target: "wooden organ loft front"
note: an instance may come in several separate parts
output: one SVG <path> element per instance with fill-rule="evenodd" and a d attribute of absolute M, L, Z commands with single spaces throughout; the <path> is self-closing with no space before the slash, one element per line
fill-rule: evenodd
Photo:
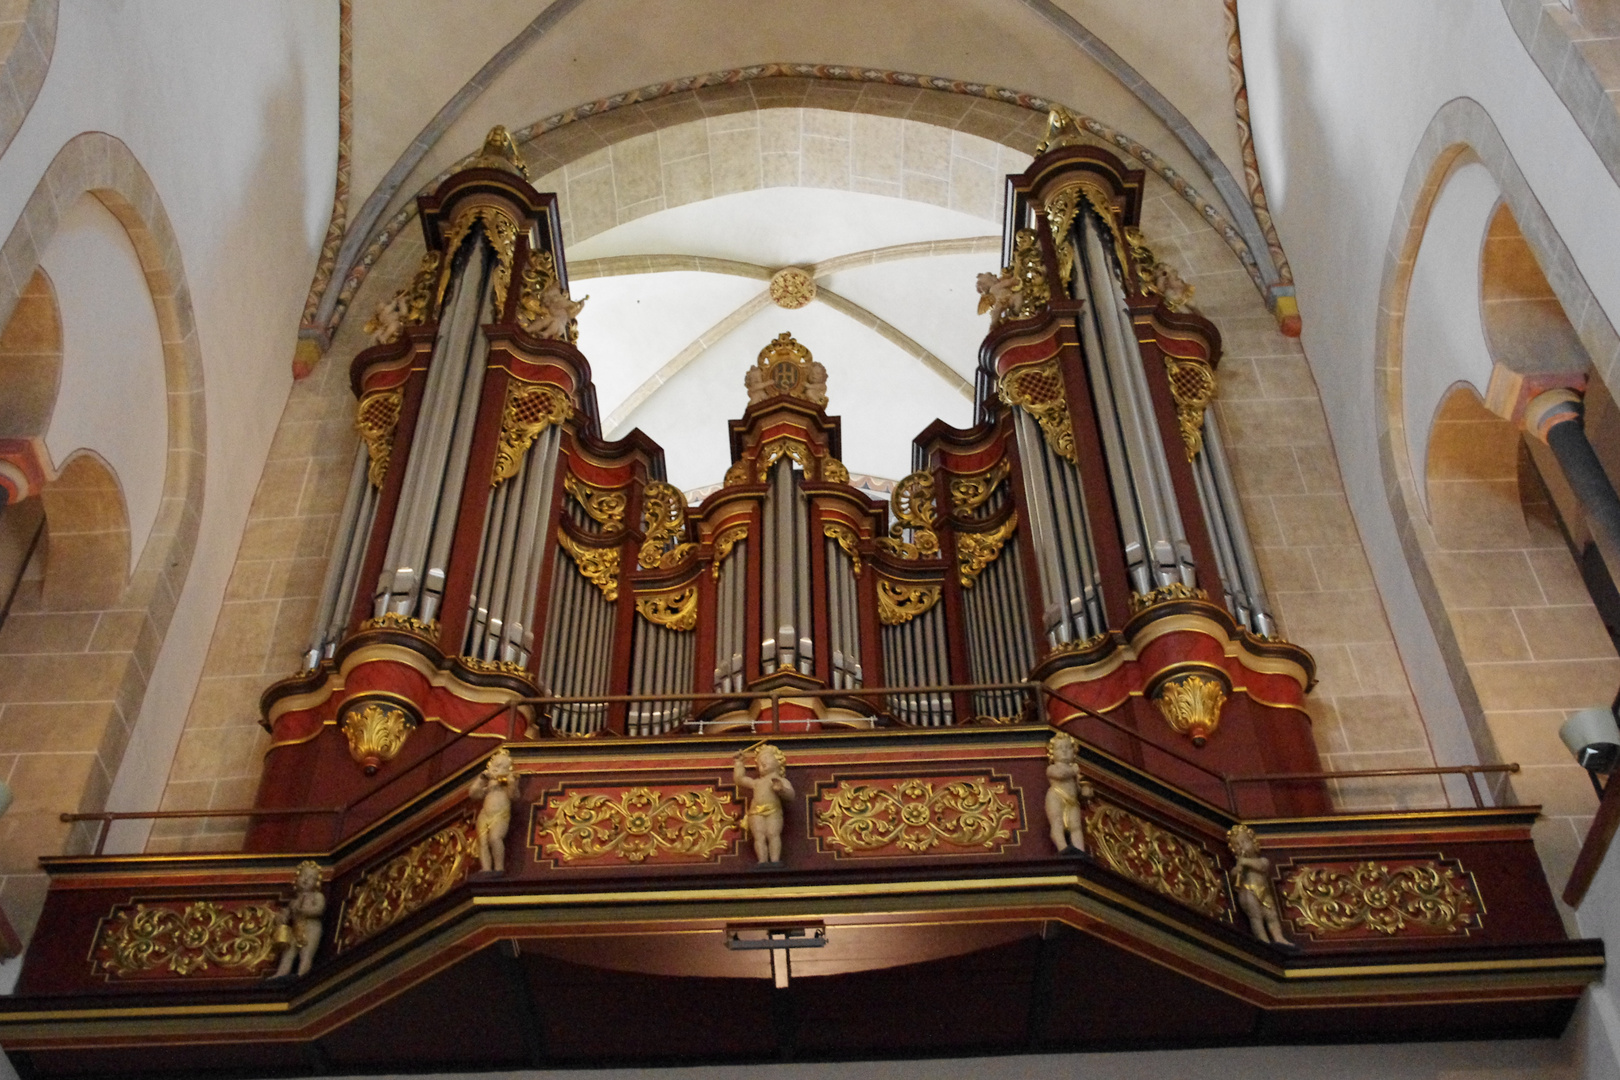
<path fill-rule="evenodd" d="M 14 996 L 0 1003 L 0 1043 L 35 1075 L 105 1074 L 132 1052 L 164 1075 L 766 1060 L 1306 1041 L 1555 1034 L 1602 965 L 1601 943 L 1567 939 L 1530 840 L 1533 806 L 1336 814 L 1304 708 L 1315 665 L 1274 625 L 1213 410 L 1220 336 L 1137 233 L 1143 175 L 1077 138 L 1060 114 L 1030 170 L 1007 181 L 1004 271 L 979 281 L 992 329 L 981 347 L 973 427 L 934 423 L 915 438 L 913 468 L 883 504 L 850 484 L 831 394 L 810 348 L 785 334 L 762 344 L 722 485 L 693 507 L 664 477 L 664 450 L 640 432 L 606 441 L 573 317 L 555 196 L 534 191 L 505 132 L 419 205 L 428 252 L 412 282 L 378 312 L 351 370 L 360 439 L 303 672 L 269 686 L 261 702 L 271 744 L 241 853 L 46 858 L 52 885 Z"/>

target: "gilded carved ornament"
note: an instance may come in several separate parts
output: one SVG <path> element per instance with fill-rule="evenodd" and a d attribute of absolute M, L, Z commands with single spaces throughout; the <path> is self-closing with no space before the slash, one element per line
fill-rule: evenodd
<path fill-rule="evenodd" d="M 890 527 L 890 536 L 879 538 L 878 544 L 881 549 L 901 559 L 912 560 L 935 557 L 939 551 L 939 542 L 933 527 L 937 520 L 933 475 L 926 471 L 918 471 L 910 474 L 897 483 L 890 500 L 890 506 L 895 520 Z M 908 529 L 911 533 L 910 543 L 904 538 Z"/>
<path fill-rule="evenodd" d="M 877 604 L 880 624 L 887 626 L 901 625 L 926 612 L 938 603 L 943 593 L 939 585 L 902 585 L 880 577 L 877 583 Z"/>
<path fill-rule="evenodd" d="M 1154 694 L 1153 699 L 1161 714 L 1174 731 L 1188 736 L 1195 747 L 1202 747 L 1219 726 L 1222 708 L 1227 698 L 1227 686 L 1219 679 L 1196 674 L 1180 674 L 1165 680 Z"/>
<path fill-rule="evenodd" d="M 679 632 L 691 631 L 696 627 L 698 616 L 698 590 L 695 585 L 675 591 L 638 595 L 636 601 L 636 611 L 651 623 Z"/>
<path fill-rule="evenodd" d="M 771 469 L 784 455 L 791 458 L 801 469 L 807 482 L 817 478 L 817 460 L 809 446 L 801 440 L 792 436 L 779 436 L 769 440 L 762 445 L 757 456 L 757 477 L 759 482 L 768 482 Z M 728 471 L 728 483 L 732 472 Z"/>
<path fill-rule="evenodd" d="M 722 487 L 727 488 L 748 483 L 752 480 L 750 465 L 747 460 L 739 460 L 732 463 L 728 468 L 723 478 Z"/>
<path fill-rule="evenodd" d="M 1018 515 L 1015 510 L 1002 525 L 986 532 L 957 532 L 956 537 L 959 582 L 965 588 L 972 588 L 978 577 L 999 555 L 1007 540 L 1015 533 L 1018 523 Z"/>
<path fill-rule="evenodd" d="M 478 861 L 478 838 L 473 820 L 469 816 L 449 825 L 362 875 L 349 889 L 336 935 L 336 947 L 340 952 L 365 941 L 442 896 L 464 881 Z"/>
<path fill-rule="evenodd" d="M 769 283 L 769 294 L 772 301 L 779 307 L 789 310 L 804 308 L 816 298 L 817 290 L 814 279 L 808 271 L 798 267 L 787 267 L 774 272 Z"/>
<path fill-rule="evenodd" d="M 351 755 L 363 768 L 366 775 L 374 775 L 383 764 L 397 756 L 408 737 L 420 725 L 420 719 L 411 712 L 387 701 L 365 700 L 345 710 L 339 726 L 347 741 Z"/>
<path fill-rule="evenodd" d="M 962 779 L 919 778 L 861 783 L 843 780 L 835 790 L 818 794 L 815 821 L 828 832 L 828 844 L 853 855 L 893 847 L 907 854 L 925 854 L 943 845 L 993 851 L 1010 842 L 1020 820 L 1017 798 L 1009 792 L 1008 785 L 989 776 Z"/>
<path fill-rule="evenodd" d="M 100 923 L 90 959 L 94 967 L 114 978 L 208 975 L 235 977 L 255 976 L 274 957 L 277 908 L 271 899 L 152 903 L 115 907 Z"/>
<path fill-rule="evenodd" d="M 540 433 L 553 424 L 561 424 L 573 417 L 573 407 L 566 394 L 557 387 L 511 378 L 508 383 L 497 450 L 492 471 L 491 487 L 516 475 L 524 456 Z"/>
<path fill-rule="evenodd" d="M 1284 933 L 1271 882 L 1273 864 L 1261 851 L 1257 838 L 1249 827 L 1240 823 L 1229 829 L 1227 836 L 1229 849 L 1234 857 L 1234 864 L 1229 871 L 1229 878 L 1239 907 L 1248 918 L 1253 936 L 1261 942 L 1285 945 L 1291 945 Z"/>
<path fill-rule="evenodd" d="M 827 376 L 824 366 L 814 360 L 809 350 L 784 331 L 764 347 L 758 355 L 757 363 L 745 373 L 745 385 L 751 405 L 782 395 L 793 397 L 824 407 L 827 403 Z"/>
<path fill-rule="evenodd" d="M 1128 226 L 1121 231 L 1124 241 L 1131 253 L 1136 270 L 1137 291 L 1145 295 L 1161 297 L 1171 311 L 1181 311 L 1190 308 L 1194 290 L 1169 264 L 1160 261 L 1137 228 Z"/>
<path fill-rule="evenodd" d="M 1085 653 L 1095 650 L 1107 641 L 1111 635 L 1105 630 L 1082 640 L 1059 643 L 1051 648 L 1047 656 L 1051 657 Z"/>
<path fill-rule="evenodd" d="M 577 501 L 589 517 L 603 526 L 603 531 L 613 532 L 623 527 L 628 501 L 627 496 L 622 489 L 610 489 L 600 488 L 582 481 L 571 471 L 564 476 L 564 490 Z"/>
<path fill-rule="evenodd" d="M 1053 451 L 1072 463 L 1078 464 L 1063 375 L 1057 357 L 1042 362 L 1014 367 L 1000 378 L 999 395 L 1004 403 L 1022 408 L 1038 423 Z"/>
<path fill-rule="evenodd" d="M 589 296 L 574 301 L 563 291 L 551 253 L 537 252 L 530 255 L 522 273 L 516 318 L 519 325 L 534 337 L 575 343 L 578 338 L 577 317 Z"/>
<path fill-rule="evenodd" d="M 635 864 L 666 857 L 708 860 L 728 850 L 741 831 L 738 810 L 731 795 L 712 786 L 669 791 L 646 787 L 629 788 L 612 795 L 593 791 L 574 791 L 548 801 L 536 830 L 546 855 L 568 862 L 584 858 L 618 857 Z"/>
<path fill-rule="evenodd" d="M 559 529 L 558 534 L 559 546 L 571 557 L 582 575 L 599 589 L 607 601 L 614 602 L 618 597 L 618 587 L 621 565 L 621 550 L 617 547 L 596 548 L 581 544 Z"/>
<path fill-rule="evenodd" d="M 439 623 L 435 620 L 422 620 L 409 616 L 393 612 L 385 612 L 381 615 L 365 620 L 361 625 L 360 630 L 392 630 L 405 632 L 436 642 L 439 635 Z"/>
<path fill-rule="evenodd" d="M 682 562 L 696 550 L 697 544 L 690 542 L 680 542 L 679 538 L 685 533 L 687 507 L 683 493 L 672 485 L 659 481 L 650 481 L 643 488 L 643 522 L 645 537 L 638 554 L 638 565 L 643 569 L 670 569 Z"/>
<path fill-rule="evenodd" d="M 1002 458 L 986 471 L 975 475 L 952 477 L 949 485 L 952 507 L 958 517 L 967 517 L 989 500 L 1000 483 L 1010 474 L 1011 466 L 1006 459 Z"/>
<path fill-rule="evenodd" d="M 976 288 L 980 295 L 978 314 L 990 313 L 992 328 L 1009 319 L 1027 318 L 1036 314 L 1050 303 L 1051 294 L 1036 233 L 1028 228 L 1015 232 L 1012 262 L 998 274 L 982 273 L 978 275 Z"/>
<path fill-rule="evenodd" d="M 749 528 L 745 522 L 724 527 L 716 536 L 713 542 L 713 552 L 712 575 L 715 579 L 719 578 L 723 562 L 731 553 L 737 543 L 746 540 Z"/>
<path fill-rule="evenodd" d="M 516 172 L 526 180 L 532 180 L 527 166 L 508 130 L 502 125 L 496 125 L 487 133 L 485 141 L 478 155 L 465 168 L 494 168 Z"/>
<path fill-rule="evenodd" d="M 1208 594 L 1204 589 L 1176 582 L 1154 589 L 1144 594 L 1132 592 L 1129 605 L 1132 616 L 1158 604 L 1182 600 L 1208 601 Z"/>
<path fill-rule="evenodd" d="M 1215 857 L 1203 847 L 1126 810 L 1095 799 L 1085 806 L 1084 823 L 1090 849 L 1111 870 L 1172 900 L 1214 918 L 1227 918 L 1229 907 L 1223 875 Z"/>
<path fill-rule="evenodd" d="M 463 655 L 458 658 L 461 665 L 472 671 L 520 678 L 532 681 L 533 677 L 525 665 L 513 661 L 487 660 L 472 656 Z"/>
<path fill-rule="evenodd" d="M 366 446 L 369 460 L 368 479 L 372 486 L 380 488 L 385 481 L 403 401 L 403 387 L 368 392 L 358 403 L 356 415 L 356 428 Z"/>
<path fill-rule="evenodd" d="M 449 256 L 440 273 L 435 302 L 435 308 L 441 307 L 450 281 L 455 255 L 466 236 L 475 226 L 483 230 L 495 253 L 498 264 L 493 275 L 494 306 L 493 319 L 499 319 L 504 313 L 519 226 L 505 210 L 489 204 L 469 206 L 455 219 L 446 236 L 445 249 Z"/>
<path fill-rule="evenodd" d="M 441 254 L 436 251 L 428 251 L 423 257 L 413 280 L 388 300 L 380 304 L 372 317 L 364 324 L 363 331 L 370 336 L 372 345 L 390 344 L 398 340 L 409 327 L 423 324 L 427 319 L 430 305 L 434 297 L 434 286 L 439 274 Z"/>
<path fill-rule="evenodd" d="M 848 470 L 840 460 L 829 455 L 822 459 L 821 466 L 821 479 L 823 483 L 838 484 L 847 484 L 851 478 Z"/>
<path fill-rule="evenodd" d="M 825 521 L 823 525 L 823 534 L 826 538 L 835 541 L 850 559 L 854 575 L 859 576 L 863 566 L 859 550 L 859 538 L 854 529 L 846 523 L 835 521 Z"/>
<path fill-rule="evenodd" d="M 1354 864 L 1307 865 L 1291 869 L 1283 879 L 1282 894 L 1294 914 L 1293 923 L 1317 934 L 1342 934 L 1365 930 L 1391 936 L 1404 932 L 1457 933 L 1480 927 L 1483 909 L 1466 871 L 1452 860 L 1427 860 L 1393 868 L 1372 860 Z"/>
<path fill-rule="evenodd" d="M 1169 388 L 1176 407 L 1179 433 L 1185 448 L 1188 462 L 1193 461 L 1201 450 L 1203 443 L 1203 426 L 1207 409 L 1216 392 L 1216 378 L 1213 370 L 1204 362 L 1165 355 L 1164 360 Z"/>
<path fill-rule="evenodd" d="M 1077 117 L 1063 106 L 1054 104 L 1049 111 L 1047 133 L 1035 146 L 1034 153 L 1037 157 L 1051 149 L 1072 145 L 1084 145 L 1086 140 Z"/>

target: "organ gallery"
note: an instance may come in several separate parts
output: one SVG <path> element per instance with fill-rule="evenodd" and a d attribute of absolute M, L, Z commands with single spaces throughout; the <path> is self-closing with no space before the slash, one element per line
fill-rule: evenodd
<path fill-rule="evenodd" d="M 604 436 L 563 245 L 558 195 L 537 192 L 501 128 L 476 160 L 419 201 L 426 254 L 412 280 L 377 313 L 350 370 L 359 439 L 303 668 L 268 686 L 260 704 L 271 742 L 243 851 L 217 855 L 63 857 L 47 860 L 53 888 L 0 1036 L 44 1075 L 94 1075 L 105 1053 L 135 1045 L 176 1074 L 209 1074 L 244 1044 L 270 1069 L 318 1059 L 348 1069 L 776 1059 L 1129 1046 L 1556 1033 L 1603 962 L 1599 943 L 1567 939 L 1530 840 L 1533 807 L 1340 813 L 1310 730 L 1314 659 L 1278 632 L 1212 402 L 1220 387 L 1221 332 L 1139 234 L 1143 174 L 1073 135 L 1058 112 L 1031 168 L 1007 179 L 1002 268 L 978 282 L 987 323 L 968 428 L 937 421 L 915 435 L 911 471 L 881 500 L 843 465 L 838 400 L 864 388 L 830 381 L 812 342 L 784 333 L 760 342 L 741 417 L 691 416 L 691 425 L 727 425 L 731 463 L 718 487 L 690 500 L 665 473 L 681 446 Z"/>

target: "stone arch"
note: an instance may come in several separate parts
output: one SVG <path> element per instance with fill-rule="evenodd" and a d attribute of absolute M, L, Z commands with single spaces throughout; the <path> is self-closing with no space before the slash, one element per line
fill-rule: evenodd
<path fill-rule="evenodd" d="M 0 261 L 10 272 L 0 276 L 0 325 L 17 314 L 41 257 L 70 206 L 89 192 L 121 223 L 136 253 L 155 312 L 161 338 L 168 416 L 162 499 L 155 523 L 134 570 L 114 588 L 108 580 L 78 602 L 106 605 L 67 612 L 53 610 L 41 576 L 32 597 L 19 596 L 0 634 L 0 745 L 0 755 L 13 755 L 10 780 L 17 797 L 12 811 L 0 820 L 0 905 L 22 933 L 31 930 L 44 892 L 35 861 L 40 854 L 79 849 L 91 830 L 72 831 L 55 819 L 62 810 L 100 810 L 121 763 L 188 572 L 200 524 L 206 443 L 201 359 L 178 240 L 151 179 L 123 141 L 103 133 L 86 131 L 65 143 L 45 170 L 0 249 Z M 80 501 L 99 505 L 103 513 L 83 520 L 106 522 L 112 500 L 104 479 L 91 476 L 92 457 L 71 458 L 44 498 L 47 516 Z M 84 549 L 109 538 L 82 535 Z"/>
<path fill-rule="evenodd" d="M 11 317 L 0 332 L 0 438 L 34 438 L 44 434 L 54 404 L 61 371 L 63 340 L 61 319 L 52 282 L 43 268 L 36 268 L 22 289 Z"/>
<path fill-rule="evenodd" d="M 53 56 L 58 14 L 58 0 L 3 0 L 0 4 L 0 101 L 7 102 L 0 110 L 0 154 L 8 147 L 32 106 L 42 86 Z"/>
<path fill-rule="evenodd" d="M 1620 679 L 1620 662 L 1605 639 L 1606 655 L 1571 656 L 1556 640 L 1561 615 L 1584 623 L 1586 643 L 1572 648 L 1591 652 L 1592 605 L 1555 523 L 1524 441 L 1512 424 L 1485 409 L 1476 384 L 1456 386 L 1441 400 L 1432 431 L 1422 441 L 1428 456 L 1422 475 L 1415 468 L 1407 403 L 1409 301 L 1420 250 L 1437 203 L 1450 180 L 1469 166 L 1483 166 L 1500 192 L 1500 204 L 1480 223 L 1480 286 L 1468 315 L 1487 333 L 1496 324 L 1493 353 L 1503 345 L 1502 322 L 1485 311 L 1510 269 L 1491 243 L 1511 242 L 1502 213 L 1507 212 L 1539 278 L 1541 298 L 1582 316 L 1571 323 L 1573 337 L 1587 356 L 1598 358 L 1595 377 L 1612 386 L 1612 359 L 1619 340 L 1485 110 L 1473 100 L 1459 97 L 1437 111 L 1411 162 L 1386 253 L 1375 355 L 1375 417 L 1385 490 L 1405 558 L 1479 758 L 1486 761 L 1518 760 L 1526 769 L 1511 781 L 1514 798 L 1545 805 L 1547 816 L 1537 827 L 1537 842 L 1553 878 L 1566 874 L 1579 847 L 1579 822 L 1591 809 L 1590 788 L 1558 743 L 1555 732 L 1566 710 L 1593 704 L 1585 696 L 1591 685 L 1605 684 L 1604 699 Z M 1426 506 L 1419 486 L 1452 492 Z M 1514 255 L 1512 271 L 1524 274 L 1524 258 Z"/>

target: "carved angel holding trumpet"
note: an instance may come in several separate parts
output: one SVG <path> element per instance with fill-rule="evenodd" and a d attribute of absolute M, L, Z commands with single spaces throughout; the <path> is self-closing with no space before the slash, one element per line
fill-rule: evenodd
<path fill-rule="evenodd" d="M 1229 872 L 1239 908 L 1249 919 L 1252 934 L 1258 941 L 1289 947 L 1294 945 L 1284 935 L 1277 904 L 1271 885 L 1272 861 L 1263 856 L 1256 836 L 1247 825 L 1237 824 L 1228 831 L 1228 844 L 1236 862 Z"/>
<path fill-rule="evenodd" d="M 1045 806 L 1052 842 L 1061 854 L 1089 857 L 1084 834 L 1082 801 L 1091 799 L 1095 790 L 1080 772 L 1078 765 L 1078 741 L 1071 735 L 1060 732 L 1049 739 L 1047 776 L 1049 783 Z"/>
<path fill-rule="evenodd" d="M 322 871 L 318 864 L 307 859 L 297 867 L 295 878 L 295 893 L 293 899 L 275 914 L 274 942 L 281 951 L 278 967 L 270 979 L 285 979 L 293 976 L 295 961 L 297 965 L 296 976 L 302 978 L 310 971 L 322 937 L 322 923 L 326 902 L 321 880 Z"/>
<path fill-rule="evenodd" d="M 510 754 L 503 748 L 492 754 L 481 774 L 470 785 L 469 798 L 483 801 L 476 820 L 481 873 L 504 873 L 505 847 L 510 823 L 512 802 L 518 781 Z"/>
<path fill-rule="evenodd" d="M 780 867 L 782 863 L 782 838 L 784 823 L 785 800 L 791 800 L 796 793 L 785 775 L 786 756 L 779 748 L 762 742 L 736 752 L 733 762 L 734 783 L 751 792 L 748 809 L 742 823 L 744 830 L 751 836 L 758 864 L 762 867 Z M 746 773 L 747 758 L 751 753 L 758 776 L 751 777 Z"/>

